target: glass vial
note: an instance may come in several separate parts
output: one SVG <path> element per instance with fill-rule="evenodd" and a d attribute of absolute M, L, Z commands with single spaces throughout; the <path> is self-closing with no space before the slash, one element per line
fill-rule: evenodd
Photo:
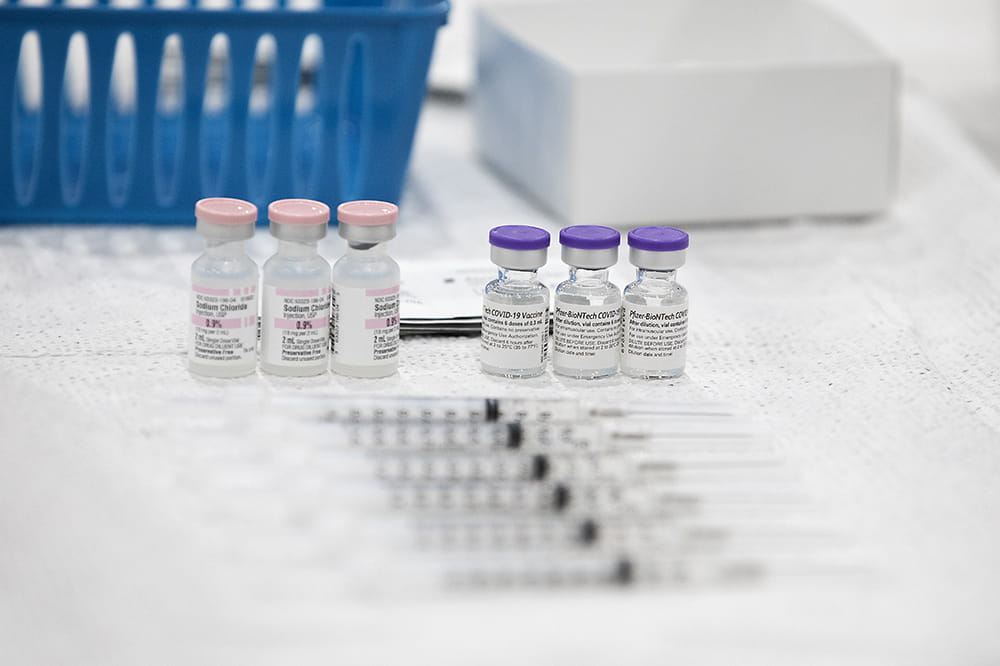
<path fill-rule="evenodd" d="M 686 289 L 676 282 L 676 272 L 685 262 L 685 254 L 689 243 L 688 234 L 681 230 L 669 227 L 650 226 L 637 228 L 629 232 L 630 262 L 637 267 L 637 279 L 624 289 L 621 364 L 621 371 L 628 376 L 643 378 L 668 378 L 681 376 L 684 370 L 688 317 L 688 295 Z"/>
<path fill-rule="evenodd" d="M 619 287 L 608 281 L 608 269 L 617 262 L 621 233 L 607 226 L 579 225 L 562 228 L 559 237 L 563 262 L 570 266 L 570 278 L 556 287 L 554 299 L 553 352 L 553 369 L 558 374 L 571 377 L 592 379 L 614 375 L 618 370 L 620 344 L 622 296 Z"/>
<path fill-rule="evenodd" d="M 379 201 L 353 201 L 343 203 L 338 207 L 339 235 L 348 241 L 348 251 L 333 266 L 332 369 L 339 374 L 354 377 L 374 378 L 392 375 L 398 370 L 399 348 L 399 307 L 400 267 L 388 254 L 386 242 L 395 237 L 398 207 L 391 203 Z"/>
<path fill-rule="evenodd" d="M 547 287 L 538 280 L 537 272 L 546 262 L 550 238 L 549 233 L 537 227 L 518 225 L 506 225 L 493 228 L 489 234 L 492 262 L 499 267 L 499 277 L 485 286 L 482 322 L 481 353 L 481 366 L 484 373 L 514 378 L 523 378 L 541 375 L 545 370 L 548 352 L 549 314 L 550 293 Z"/>
<path fill-rule="evenodd" d="M 278 250 L 263 265 L 261 353 L 261 369 L 271 374 L 286 376 L 312 376 L 324 373 L 328 370 L 330 302 L 330 264 L 318 254 L 317 243 L 326 235 L 330 216 L 330 208 L 322 202 L 303 199 L 285 199 L 272 202 L 268 207 L 271 235 L 278 239 Z"/>
<path fill-rule="evenodd" d="M 257 217 L 257 208 L 249 202 L 228 198 L 209 198 L 198 201 L 195 206 L 196 232 L 206 240 L 206 251 L 194 261 L 191 271 L 190 323 L 188 341 L 188 366 L 193 373 L 211 377 L 234 377 L 248 375 L 256 371 L 258 267 L 247 255 L 244 246 L 246 240 L 252 238 Z"/>

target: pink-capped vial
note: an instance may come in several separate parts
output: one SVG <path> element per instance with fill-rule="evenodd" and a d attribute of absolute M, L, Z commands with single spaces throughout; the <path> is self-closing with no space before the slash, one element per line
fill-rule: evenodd
<path fill-rule="evenodd" d="M 397 372 L 399 348 L 399 306 L 400 272 L 398 264 L 388 255 L 386 242 L 395 237 L 398 207 L 390 202 L 364 200 L 341 203 L 338 209 L 339 235 L 348 241 L 347 252 L 333 266 L 332 340 L 333 344 L 331 366 L 334 372 L 351 377 L 385 377 Z"/>
<path fill-rule="evenodd" d="M 196 230 L 206 241 L 206 250 L 192 263 L 188 348 L 188 365 L 191 372 L 208 377 L 236 377 L 250 374 L 256 371 L 258 266 L 245 252 L 245 241 L 253 237 L 258 209 L 251 203 L 237 199 L 216 197 L 203 199 L 195 204 Z"/>
<path fill-rule="evenodd" d="M 322 202 L 304 199 L 283 199 L 271 203 L 268 208 L 271 235 L 278 239 L 278 250 L 263 265 L 262 294 L 261 369 L 267 373 L 286 376 L 310 376 L 322 374 L 328 370 L 330 309 L 330 265 L 318 252 L 318 241 L 326 236 L 330 217 L 330 208 Z"/>

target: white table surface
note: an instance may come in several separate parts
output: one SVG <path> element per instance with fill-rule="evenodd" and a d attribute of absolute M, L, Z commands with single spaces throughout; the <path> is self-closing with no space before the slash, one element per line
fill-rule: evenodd
<path fill-rule="evenodd" d="M 248 378 L 234 381 L 201 381 L 185 371 L 184 344 L 188 268 L 200 245 L 191 230 L 136 227 L 0 227 L 0 378 L 0 651 L 11 664 L 424 664 L 596 663 L 775 664 L 988 664 L 1000 661 L 1000 483 L 1000 354 L 996 347 L 1000 328 L 1000 176 L 937 106 L 913 90 L 904 95 L 900 194 L 891 212 L 869 219 L 693 226 L 689 263 L 680 276 L 693 295 L 687 377 L 655 384 L 620 378 L 594 384 L 544 377 L 520 383 L 486 378 L 476 370 L 477 339 L 410 339 L 403 342 L 400 375 L 386 380 Z M 772 431 L 775 450 L 812 498 L 866 555 L 874 574 L 863 581 L 670 591 L 536 592 L 362 599 L 342 594 L 329 582 L 349 544 L 326 541 L 316 519 L 322 510 L 298 479 L 270 475 L 281 443 L 248 427 L 245 447 L 198 440 L 177 401 L 212 401 L 222 396 L 469 394 L 723 400 L 746 406 Z M 461 103 L 433 102 L 425 109 L 394 255 L 406 261 L 486 257 L 485 231 L 499 222 L 560 226 L 509 190 L 473 159 L 468 113 Z M 271 251 L 270 239 L 260 234 L 250 247 L 259 260 Z M 328 238 L 322 251 L 336 257 L 340 241 Z"/>

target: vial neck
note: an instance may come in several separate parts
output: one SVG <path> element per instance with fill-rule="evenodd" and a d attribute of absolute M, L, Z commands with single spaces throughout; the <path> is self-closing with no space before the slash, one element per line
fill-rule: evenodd
<path fill-rule="evenodd" d="M 218 258 L 229 258 L 241 256 L 245 254 L 245 240 L 213 240 L 206 240 L 206 254 L 211 257 Z"/>
<path fill-rule="evenodd" d="M 519 283 L 537 283 L 538 279 L 537 270 L 511 269 L 501 267 L 498 272 L 499 279 L 506 282 Z"/>
<path fill-rule="evenodd" d="M 383 243 L 365 243 L 349 242 L 347 253 L 350 256 L 363 257 L 376 257 L 387 256 L 387 246 Z"/>
<path fill-rule="evenodd" d="M 278 253 L 280 256 L 288 258 L 308 258 L 318 255 L 317 241 L 295 241 L 279 240 Z"/>
<path fill-rule="evenodd" d="M 638 268 L 637 271 L 637 279 L 644 281 L 649 281 L 672 282 L 676 281 L 676 270 L 651 270 Z"/>
<path fill-rule="evenodd" d="M 569 273 L 570 280 L 576 282 L 584 284 L 602 284 L 607 282 L 609 278 L 609 269 L 588 269 L 571 267 Z"/>

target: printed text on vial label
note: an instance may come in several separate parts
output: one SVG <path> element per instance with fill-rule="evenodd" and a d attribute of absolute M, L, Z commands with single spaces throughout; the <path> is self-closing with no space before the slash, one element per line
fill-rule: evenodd
<path fill-rule="evenodd" d="M 327 359 L 330 292 L 329 285 L 305 289 L 283 288 L 269 285 L 265 288 L 263 325 L 271 327 L 267 348 L 262 350 L 262 358 L 267 363 L 286 366 L 320 363 Z"/>
<path fill-rule="evenodd" d="M 617 366 L 620 344 L 619 340 L 621 321 L 621 309 L 619 305 L 572 305 L 561 303 L 555 307 L 553 338 L 553 361 L 556 366 L 588 370 L 597 370 Z"/>
<path fill-rule="evenodd" d="M 483 363 L 494 367 L 512 369 L 534 368 L 545 364 L 547 357 L 549 316 L 547 307 L 536 305 L 519 306 L 511 305 L 485 304 L 483 309 L 481 347 Z"/>
<path fill-rule="evenodd" d="M 685 352 L 687 332 L 688 308 L 687 304 L 665 309 L 639 305 L 626 302 L 623 315 L 622 356 L 622 363 L 634 368 L 655 371 L 664 371 L 682 368 L 685 362 Z"/>
<path fill-rule="evenodd" d="M 331 331 L 334 361 L 348 365 L 381 366 L 394 364 L 399 352 L 399 285 L 392 285 L 382 288 L 363 288 L 335 286 L 331 318 L 332 324 Z"/>
<path fill-rule="evenodd" d="M 257 289 L 255 284 L 221 288 L 196 284 L 192 286 L 191 303 L 191 322 L 193 341 L 189 348 L 189 358 L 203 364 L 218 365 L 243 362 L 256 357 L 257 319 L 256 313 Z"/>

